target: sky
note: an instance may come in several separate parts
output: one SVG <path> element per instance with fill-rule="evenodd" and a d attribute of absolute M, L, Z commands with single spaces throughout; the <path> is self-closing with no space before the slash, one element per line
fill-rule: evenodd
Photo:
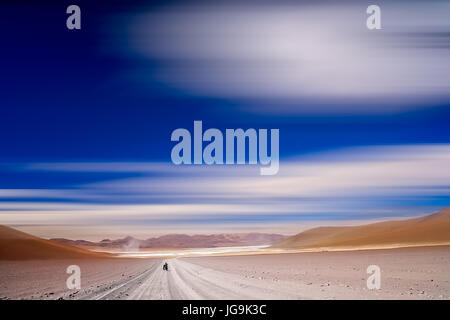
<path fill-rule="evenodd" d="M 382 30 L 368 30 L 366 24 L 368 3 L 361 1 L 324 2 L 306 1 L 110 1 L 76 1 L 81 9 L 81 30 L 68 30 L 66 9 L 72 2 L 5 1 L 0 4 L 0 28 L 2 35 L 0 96 L 0 223 L 19 227 L 45 237 L 60 236 L 90 238 L 134 234 L 143 236 L 173 232 L 222 232 L 258 230 L 293 233 L 312 225 L 361 223 L 366 221 L 410 217 L 433 212 L 449 205 L 450 193 L 450 38 L 450 7 L 446 1 L 380 1 Z M 175 165 L 171 162 L 171 132 L 179 127 L 193 131 L 194 120 L 202 120 L 204 128 L 280 129 L 280 171 L 276 176 L 259 176 L 259 166 Z"/>

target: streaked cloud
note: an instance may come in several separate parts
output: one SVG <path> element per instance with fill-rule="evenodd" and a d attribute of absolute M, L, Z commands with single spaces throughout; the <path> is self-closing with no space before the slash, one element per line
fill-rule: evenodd
<path fill-rule="evenodd" d="M 140 57 L 139 69 L 129 72 L 141 80 L 148 78 L 162 82 L 192 95 L 241 99 L 267 100 L 271 108 L 262 108 L 260 102 L 254 112 L 320 113 L 324 112 L 383 113 L 415 108 L 417 104 L 430 103 L 435 99 L 448 95 L 450 83 L 450 48 L 448 44 L 450 28 L 450 8 L 447 1 L 418 2 L 404 1 L 378 3 L 382 9 L 382 30 L 370 31 L 366 28 L 366 5 L 356 1 L 341 1 L 335 5 L 310 5 L 306 2 L 284 3 L 268 2 L 258 8 L 246 2 L 231 2 L 225 5 L 201 5 L 184 3 L 177 6 L 154 8 L 129 17 L 127 21 L 127 44 L 131 50 L 126 54 Z M 150 72 L 142 62 L 147 59 L 157 70 Z M 246 103 L 249 109 L 255 104 Z"/>
<path fill-rule="evenodd" d="M 414 214 L 425 208 L 441 205 L 434 199 L 450 199 L 450 144 L 433 145 L 383 146 L 345 149 L 319 153 L 282 161 L 279 175 L 266 177 L 258 175 L 258 168 L 253 166 L 178 166 L 160 163 L 80 163 L 29 164 L 20 166 L 24 172 L 55 170 L 80 172 L 96 170 L 117 172 L 121 170 L 141 172 L 138 178 L 126 178 L 69 186 L 59 189 L 1 189 L 0 223 L 13 224 L 37 224 L 51 221 L 52 224 L 141 224 L 217 223 L 264 222 L 276 224 L 290 219 L 299 220 L 367 219 L 379 216 L 396 216 L 405 214 L 405 208 L 416 207 L 410 214 Z M 157 170 L 161 170 L 161 175 L 152 175 Z"/>

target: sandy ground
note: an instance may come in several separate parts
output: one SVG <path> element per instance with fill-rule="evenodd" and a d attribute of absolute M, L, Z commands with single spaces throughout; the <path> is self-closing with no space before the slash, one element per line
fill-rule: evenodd
<path fill-rule="evenodd" d="M 64 271 L 68 264 L 78 264 L 70 261 L 0 261 L 0 298 L 55 299 L 61 298 L 68 299 L 450 299 L 450 247 L 422 247 L 401 249 L 283 254 L 278 254 L 198 257 L 167 259 L 111 259 L 82 261 L 78 263 L 82 271 L 82 290 L 69 290 L 64 286 L 68 275 Z M 373 263 L 381 268 L 381 290 L 369 290 L 366 286 L 367 275 L 366 268 Z M 163 271 L 162 265 L 165 260 L 169 262 L 169 272 Z"/>
<path fill-rule="evenodd" d="M 213 269 L 228 275 L 232 274 L 243 279 L 255 280 L 267 290 L 274 290 L 277 294 L 274 298 L 289 298 L 289 294 L 296 293 L 303 298 L 320 299 L 450 299 L 450 246 L 426 247 L 395 249 L 336 252 L 326 252 L 247 256 L 186 258 L 185 261 L 207 269 Z M 381 270 L 381 290 L 368 290 L 366 283 L 369 276 L 365 271 L 369 265 L 378 265 Z"/>
<path fill-rule="evenodd" d="M 65 299 L 75 299 L 82 296 L 87 296 L 93 293 L 99 294 L 119 285 L 123 282 L 135 278 L 141 274 L 150 266 L 156 262 L 149 259 L 89 259 L 77 260 L 66 259 L 62 260 L 40 260 L 18 261 L 0 261 L 0 299 L 57 299 L 62 297 Z M 70 275 L 65 272 L 69 265 L 78 265 L 81 270 L 81 290 L 68 290 L 66 286 L 66 280 Z"/>

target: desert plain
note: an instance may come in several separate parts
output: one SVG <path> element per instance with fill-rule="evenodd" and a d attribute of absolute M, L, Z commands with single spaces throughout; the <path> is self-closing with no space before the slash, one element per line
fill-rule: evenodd
<path fill-rule="evenodd" d="M 164 257 L 140 257 L 133 258 L 92 251 L 35 237 L 7 227 L 2 227 L 0 238 L 2 245 L 0 252 L 0 299 L 224 299 L 446 299 L 450 299 L 450 210 L 447 208 L 435 214 L 413 219 L 353 227 L 319 228 L 304 232 L 257 251 L 223 254 L 202 254 L 168 255 Z M 66 282 L 68 276 L 66 270 L 69 265 L 78 265 L 81 270 L 81 289 L 67 289 Z M 380 272 L 380 289 L 368 288 L 367 281 L 371 274 L 366 271 L 370 265 L 378 265 Z M 167 262 L 169 271 L 164 271 L 162 265 Z"/>

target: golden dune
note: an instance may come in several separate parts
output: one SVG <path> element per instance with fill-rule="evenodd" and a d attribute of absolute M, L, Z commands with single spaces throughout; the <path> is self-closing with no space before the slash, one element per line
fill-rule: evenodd
<path fill-rule="evenodd" d="M 105 258 L 111 256 L 107 254 L 94 252 L 80 248 L 43 239 L 36 237 L 9 227 L 3 226 L 0 225 L 0 260 L 19 260 L 42 259 L 69 259 L 100 258 Z"/>
<path fill-rule="evenodd" d="M 450 206 L 438 212 L 430 215 L 417 218 L 397 221 L 390 221 L 358 226 L 330 227 L 320 227 L 308 230 L 288 238 L 274 245 L 273 248 L 296 249 L 331 248 L 374 248 L 397 247 L 418 246 L 441 245 L 450 244 Z"/>

